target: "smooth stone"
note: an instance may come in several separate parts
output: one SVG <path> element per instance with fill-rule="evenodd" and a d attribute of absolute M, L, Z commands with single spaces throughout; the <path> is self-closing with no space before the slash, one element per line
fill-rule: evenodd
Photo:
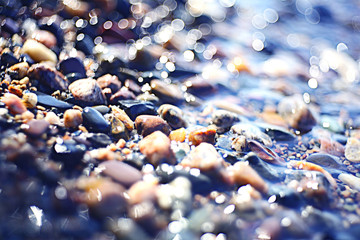
<path fill-rule="evenodd" d="M 248 123 L 237 123 L 231 127 L 231 131 L 236 134 L 245 136 L 246 140 L 256 140 L 262 143 L 267 146 L 271 146 L 272 145 L 272 141 L 270 137 L 266 134 L 261 131 L 258 127 L 252 124 Z"/>
<path fill-rule="evenodd" d="M 39 137 L 43 134 L 46 133 L 50 125 L 48 121 L 42 119 L 40 120 L 33 119 L 28 122 L 27 123 L 24 128 L 23 127 L 25 133 L 29 136 L 34 137 Z"/>
<path fill-rule="evenodd" d="M 199 129 L 196 129 L 190 132 L 188 137 L 189 141 L 189 142 L 193 142 L 191 143 L 196 146 L 204 142 L 214 144 L 215 142 L 216 130 L 215 128 L 210 126 L 211 127 L 203 127 Z"/>
<path fill-rule="evenodd" d="M 93 54 L 93 49 L 95 46 L 93 39 L 88 35 L 83 33 L 79 33 L 81 34 L 78 34 L 75 44 L 75 48 L 81 51 L 87 56 L 88 56 Z M 82 34 L 81 37 L 78 35 Z"/>
<path fill-rule="evenodd" d="M 161 117 L 170 125 L 172 129 L 176 129 L 183 128 L 187 126 L 187 124 L 183 117 L 183 113 L 181 109 L 173 105 L 169 104 L 164 104 L 159 107 L 158 112 L 160 116 Z"/>
<path fill-rule="evenodd" d="M 28 54 L 35 62 L 48 61 L 55 63 L 57 62 L 57 57 L 55 53 L 43 44 L 32 39 L 27 39 L 29 40 L 26 40 L 22 48 L 22 53 Z"/>
<path fill-rule="evenodd" d="M 139 134 L 145 137 L 146 136 L 156 131 L 160 131 L 167 135 L 171 134 L 170 133 L 170 127 L 166 121 L 161 118 L 157 116 L 147 115 L 141 115 L 136 118 L 135 122 L 135 126 L 137 130 L 138 134 Z"/>
<path fill-rule="evenodd" d="M 151 90 L 151 92 L 157 96 L 160 100 L 161 102 L 165 103 L 174 104 L 178 104 L 184 101 L 184 94 L 180 87 L 174 84 L 170 84 L 163 82 L 165 81 L 157 80 L 155 79 L 150 82 Z"/>
<path fill-rule="evenodd" d="M 240 118 L 235 113 L 225 110 L 218 110 L 214 112 L 212 116 L 212 123 L 215 124 L 218 129 L 219 132 L 219 129 L 221 133 L 223 133 L 229 130 L 231 126 L 235 125 L 233 124 L 240 121 Z"/>
<path fill-rule="evenodd" d="M 73 140 L 64 140 L 60 138 L 58 138 L 54 144 L 50 155 L 51 158 L 57 161 L 63 162 L 66 166 L 70 167 L 78 165 L 81 161 L 86 151 L 86 147 L 84 144 L 80 144 L 76 142 Z"/>
<path fill-rule="evenodd" d="M 72 94 L 76 100 L 79 100 L 93 105 L 104 104 L 105 104 L 105 98 L 102 92 L 101 93 L 101 89 L 97 83 L 96 80 L 92 79 L 79 79 L 81 80 L 77 80 L 69 85 L 69 89 Z"/>
<path fill-rule="evenodd" d="M 8 68 L 7 72 L 8 71 L 10 73 L 15 73 L 14 76 L 15 78 L 20 79 L 24 78 L 26 76 L 29 69 L 29 64 L 26 62 L 19 62 L 21 63 L 17 63 Z"/>
<path fill-rule="evenodd" d="M 283 173 L 282 174 L 283 169 L 279 170 L 273 167 L 269 164 L 263 161 L 253 153 L 250 153 L 246 155 L 244 159 L 248 161 L 250 166 L 261 176 L 264 178 L 269 181 L 276 182 L 280 182 L 285 177 Z"/>
<path fill-rule="evenodd" d="M 52 91 L 57 90 L 67 90 L 69 84 L 65 77 L 62 73 L 58 71 L 54 68 L 44 63 L 40 63 L 31 66 L 28 72 L 28 77 L 31 78 L 38 80 L 40 85 L 44 84 L 43 85 L 51 89 Z"/>
<path fill-rule="evenodd" d="M 360 191 L 360 178 L 357 177 L 353 175 L 345 173 L 343 173 L 338 176 L 339 180 L 340 180 L 344 183 L 348 185 L 353 189 L 359 191 Z"/>
<path fill-rule="evenodd" d="M 122 87 L 122 88 L 118 90 L 118 91 L 111 95 L 110 100 L 109 98 L 110 102 L 111 103 L 115 104 L 119 101 L 124 100 L 135 100 L 136 97 L 134 93 L 130 91 L 127 87 Z"/>
<path fill-rule="evenodd" d="M 25 105 L 18 96 L 15 95 L 10 93 L 5 93 L 3 97 L 1 98 L 1 102 L 3 102 L 9 110 L 10 113 L 15 115 L 17 114 L 21 114 L 27 111 L 27 109 Z"/>
<path fill-rule="evenodd" d="M 131 132 L 134 128 L 135 127 L 134 123 L 126 113 L 125 111 L 115 106 L 111 106 L 112 114 L 113 112 L 114 116 L 124 123 L 125 126 L 127 130 Z"/>
<path fill-rule="evenodd" d="M 83 110 L 82 114 L 83 120 L 83 124 L 89 131 L 96 132 L 102 132 L 106 133 L 110 131 L 110 124 L 99 111 L 91 107 L 85 107 Z"/>
<path fill-rule="evenodd" d="M 266 134 L 272 139 L 276 140 L 277 141 L 290 141 L 295 140 L 296 136 L 296 135 L 284 128 L 277 126 L 269 124 L 263 123 L 256 123 L 256 127 L 257 126 Z"/>
<path fill-rule="evenodd" d="M 51 49 L 55 47 L 56 47 L 57 41 L 56 37 L 51 32 L 44 30 L 36 30 L 32 33 L 31 38 L 45 45 L 47 48 Z"/>
<path fill-rule="evenodd" d="M 107 74 L 100 77 L 96 80 L 101 89 L 108 88 L 110 88 L 112 93 L 116 93 L 119 89 L 120 90 L 122 84 L 121 83 L 116 75 Z"/>
<path fill-rule="evenodd" d="M 217 88 L 206 80 L 202 78 L 200 78 L 196 76 L 186 80 L 184 83 L 187 89 L 187 92 L 199 97 L 208 95 L 213 94 L 216 92 Z"/>
<path fill-rule="evenodd" d="M 10 34 L 11 35 L 18 33 L 20 29 L 17 22 L 10 18 L 5 18 L 1 23 L 1 30 Z"/>
<path fill-rule="evenodd" d="M 216 170 L 222 168 L 223 164 L 224 164 L 224 160 L 221 156 L 217 151 L 214 146 L 208 143 L 203 142 L 198 145 L 198 146 L 191 150 L 187 157 L 184 158 L 180 164 L 185 167 L 196 168 L 200 169 L 202 171 L 207 171 Z"/>
<path fill-rule="evenodd" d="M 110 160 L 112 161 L 106 161 L 100 164 L 99 164 L 98 168 L 101 172 L 103 174 L 110 177 L 121 184 L 122 185 L 126 187 L 129 187 L 136 182 L 141 180 L 142 179 L 142 175 L 140 171 L 133 167 L 127 164 L 120 161 Z"/>
<path fill-rule="evenodd" d="M 86 138 L 86 140 L 90 142 L 93 148 L 97 148 L 106 147 L 112 143 L 112 142 L 111 138 L 107 135 L 103 133 L 90 133 Z"/>
<path fill-rule="evenodd" d="M 83 119 L 81 111 L 76 109 L 69 109 L 65 111 L 64 114 L 63 118 L 65 127 L 68 128 L 73 128 L 75 129 L 79 127 L 79 125 L 83 123 Z"/>
<path fill-rule="evenodd" d="M 18 63 L 19 62 L 17 58 L 16 58 L 12 52 L 4 52 L 1 54 L 0 61 L 0 65 L 2 66 L 6 66 L 6 67 L 14 65 Z"/>
<path fill-rule="evenodd" d="M 111 109 L 105 105 L 98 105 L 96 106 L 92 106 L 92 108 L 98 111 L 103 115 L 104 115 L 110 112 Z"/>
<path fill-rule="evenodd" d="M 129 100 L 122 100 L 118 102 L 120 108 L 124 110 L 130 118 L 130 119 L 134 121 L 138 115 L 157 115 L 157 112 L 155 107 L 153 103 L 147 101 Z"/>
<path fill-rule="evenodd" d="M 40 92 L 36 91 L 34 92 L 37 96 L 37 103 L 40 105 L 47 107 L 53 107 L 63 109 L 70 109 L 74 106 L 73 105 L 63 101 L 57 99 L 51 96 Z"/>
<path fill-rule="evenodd" d="M 64 60 L 62 60 L 59 64 L 59 71 L 66 75 L 73 73 L 78 73 L 79 80 L 87 77 L 85 68 L 83 63 L 79 58 L 73 57 L 71 57 Z"/>
<path fill-rule="evenodd" d="M 139 148 L 141 153 L 145 155 L 148 161 L 155 167 L 161 164 L 161 163 L 176 164 L 176 159 L 173 152 L 171 148 L 171 142 L 169 138 L 163 133 L 159 131 L 155 131 L 141 140 L 139 143 Z"/>
<path fill-rule="evenodd" d="M 354 163 L 359 163 L 360 161 L 360 140 L 356 139 L 358 138 L 350 137 L 347 141 L 345 148 L 345 158 Z"/>
<path fill-rule="evenodd" d="M 65 75 L 65 78 L 69 81 L 67 82 L 71 83 L 77 80 L 82 79 L 85 77 L 79 73 L 75 73 L 77 72 L 73 73 L 70 73 Z"/>
<path fill-rule="evenodd" d="M 58 47 L 62 47 L 64 43 L 64 36 L 65 34 L 63 30 L 60 26 L 60 21 L 53 21 L 53 18 L 49 17 L 51 18 L 44 18 L 40 20 L 39 25 L 39 29 L 48 31 L 52 33 L 56 37 L 57 41 L 57 45 Z"/>
<path fill-rule="evenodd" d="M 344 166 L 339 158 L 337 157 L 329 154 L 315 153 L 306 158 L 306 161 L 314 163 L 320 165 L 320 166 L 335 169 L 342 170 L 346 170 L 345 164 Z"/>

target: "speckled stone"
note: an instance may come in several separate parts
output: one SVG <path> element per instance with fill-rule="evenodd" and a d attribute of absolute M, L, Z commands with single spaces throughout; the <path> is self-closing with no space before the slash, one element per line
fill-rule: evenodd
<path fill-rule="evenodd" d="M 105 104 L 105 98 L 101 90 L 95 79 L 82 79 L 78 80 L 77 80 L 69 85 L 69 89 L 72 94 L 76 100 L 78 100 L 93 104 L 93 105 L 100 104 Z"/>

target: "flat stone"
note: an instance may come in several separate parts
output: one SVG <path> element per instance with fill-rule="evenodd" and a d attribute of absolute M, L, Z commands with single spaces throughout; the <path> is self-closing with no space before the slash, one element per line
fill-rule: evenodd
<path fill-rule="evenodd" d="M 189 141 L 193 143 L 192 144 L 196 146 L 204 142 L 213 144 L 215 142 L 216 130 L 214 127 L 202 127 L 204 128 L 197 129 L 189 133 Z"/>
<path fill-rule="evenodd" d="M 137 116 L 142 115 L 156 115 L 158 114 L 154 105 L 154 104 L 148 101 L 130 100 L 122 100 L 118 102 L 119 107 L 124 110 L 127 114 L 133 121 L 135 120 Z"/>
<path fill-rule="evenodd" d="M 135 122 L 135 126 L 137 130 L 138 134 L 139 134 L 145 137 L 146 136 L 156 131 L 160 131 L 167 135 L 169 135 L 170 131 L 170 127 L 165 120 L 157 116 L 147 115 L 141 115 L 136 118 Z"/>

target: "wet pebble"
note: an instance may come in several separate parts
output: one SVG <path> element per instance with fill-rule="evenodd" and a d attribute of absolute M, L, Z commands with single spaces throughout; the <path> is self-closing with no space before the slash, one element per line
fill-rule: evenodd
<path fill-rule="evenodd" d="M 57 90 L 67 90 L 68 86 L 68 82 L 63 74 L 55 69 L 55 68 L 50 66 L 45 63 L 40 63 L 31 66 L 28 72 L 28 75 L 30 79 L 35 79 L 39 81 L 39 89 L 41 89 L 42 85 L 43 85 L 48 88 L 52 91 Z"/>
<path fill-rule="evenodd" d="M 136 97 L 134 93 L 130 91 L 127 87 L 123 87 L 120 89 L 112 95 L 111 94 L 110 100 L 109 98 L 110 103 L 114 103 L 115 105 L 118 101 L 125 100 L 135 100 Z"/>
<path fill-rule="evenodd" d="M 360 161 L 360 140 L 356 139 L 358 138 L 350 137 L 347 141 L 345 148 L 345 157 L 350 161 L 355 163 L 359 163 Z"/>
<path fill-rule="evenodd" d="M 101 104 L 105 104 L 105 98 L 102 92 L 101 93 L 101 89 L 97 83 L 96 80 L 92 79 L 79 79 L 81 80 L 77 80 L 69 85 L 69 89 L 72 94 L 76 100 L 79 100 L 85 102 L 85 103 L 94 105 Z"/>
<path fill-rule="evenodd" d="M 272 145 L 272 141 L 270 137 L 266 134 L 264 133 L 257 127 L 256 126 L 249 123 L 237 123 L 231 127 L 231 131 L 236 134 L 244 136 L 247 140 L 254 140 L 258 141 L 262 143 L 266 146 L 270 146 Z"/>
<path fill-rule="evenodd" d="M 345 168 L 345 167 L 342 163 L 342 161 L 337 157 L 329 154 L 315 153 L 306 158 L 306 161 L 314 163 L 319 165 L 323 167 L 326 167 L 334 169 L 344 170 Z"/>
<path fill-rule="evenodd" d="M 181 109 L 173 105 L 168 104 L 164 104 L 159 107 L 158 112 L 160 116 L 161 117 L 170 125 L 172 129 L 177 129 L 182 128 L 187 126 L 187 124 L 183 117 L 183 113 Z"/>
<path fill-rule="evenodd" d="M 168 84 L 160 80 L 152 80 L 150 83 L 151 88 L 151 92 L 157 96 L 163 103 L 178 104 L 184 101 L 184 98 L 182 90 L 176 85 L 172 84 Z"/>
<path fill-rule="evenodd" d="M 67 166 L 72 167 L 78 165 L 81 161 L 84 155 L 86 150 L 86 146 L 84 144 L 80 144 L 71 139 L 69 140 L 64 140 L 60 138 L 58 138 L 54 144 L 51 152 L 50 157 L 55 160 L 63 163 Z"/>
<path fill-rule="evenodd" d="M 27 39 L 22 48 L 22 53 L 28 54 L 34 61 L 38 62 L 45 61 L 49 61 L 55 63 L 57 62 L 57 57 L 55 53 L 43 44 L 37 41 L 32 39 Z"/>
<path fill-rule="evenodd" d="M 205 127 L 191 131 L 188 138 L 191 143 L 196 146 L 204 142 L 213 144 L 215 142 L 216 130 L 214 127 L 210 126 L 211 127 Z"/>
<path fill-rule="evenodd" d="M 35 92 L 35 93 L 37 96 L 37 103 L 40 105 L 48 107 L 53 107 L 61 109 L 69 109 L 73 107 L 73 105 L 63 101 L 57 99 L 49 95 L 39 92 Z"/>
<path fill-rule="evenodd" d="M 340 180 L 344 183 L 348 185 L 353 189 L 359 191 L 360 191 L 360 178 L 357 177 L 353 175 L 347 173 L 343 173 L 338 176 L 339 180 Z"/>
<path fill-rule="evenodd" d="M 121 184 L 122 185 L 126 187 L 130 187 L 133 184 L 142 179 L 142 175 L 140 171 L 133 167 L 127 164 L 120 161 L 110 160 L 112 161 L 106 161 L 100 164 L 99 164 L 98 168 L 101 173 L 105 175 L 110 177 Z"/>
<path fill-rule="evenodd" d="M 146 156 L 147 160 L 155 167 L 164 162 L 164 163 L 175 164 L 176 160 L 173 152 L 171 148 L 171 142 L 169 138 L 163 133 L 160 131 L 155 131 L 141 140 L 139 143 L 139 148 L 141 152 L 142 153 Z"/>
<path fill-rule="evenodd" d="M 101 89 L 108 88 L 110 88 L 112 93 L 114 94 L 115 93 L 119 90 L 120 90 L 122 84 L 121 83 L 116 75 L 107 74 L 100 77 L 96 80 Z"/>
<path fill-rule="evenodd" d="M 85 68 L 83 63 L 79 58 L 71 57 L 70 57 L 59 62 L 59 70 L 65 75 L 75 73 L 79 74 L 76 76 L 80 79 L 86 78 L 87 77 Z"/>
<path fill-rule="evenodd" d="M 55 47 L 57 43 L 57 40 L 55 36 L 51 32 L 44 30 L 35 30 L 31 36 L 31 38 L 42 44 L 48 48 L 50 49 Z"/>
<path fill-rule="evenodd" d="M 64 116 L 63 118 L 65 127 L 68 128 L 76 129 L 80 126 L 79 125 L 83 123 L 83 119 L 81 111 L 76 109 L 69 109 L 64 112 Z"/>
<path fill-rule="evenodd" d="M 89 131 L 96 132 L 103 132 L 105 133 L 110 131 L 110 123 L 107 121 L 106 120 L 102 114 L 93 108 L 91 107 L 85 107 L 83 110 L 82 114 L 83 120 L 83 124 Z"/>
<path fill-rule="evenodd" d="M 26 62 L 19 62 L 21 63 L 17 63 L 8 68 L 7 72 L 8 71 L 11 74 L 15 73 L 15 78 L 20 79 L 24 78 L 26 76 L 29 69 L 29 64 Z"/>
<path fill-rule="evenodd" d="M 111 106 L 112 113 L 113 113 L 116 118 L 117 118 L 122 122 L 123 122 L 127 130 L 131 132 L 134 128 L 135 127 L 134 123 L 126 113 L 125 111 L 115 106 Z"/>
<path fill-rule="evenodd" d="M 246 155 L 244 159 L 248 161 L 250 166 L 261 176 L 265 179 L 269 181 L 276 182 L 283 180 L 284 176 L 283 171 L 282 171 L 263 161 L 253 153 L 250 153 Z"/>
<path fill-rule="evenodd" d="M 240 121 L 240 119 L 236 114 L 226 110 L 218 110 L 214 112 L 212 116 L 212 122 L 215 126 L 216 124 L 217 130 L 218 132 L 223 133 L 229 130 L 231 126 L 235 125 L 233 124 Z"/>
<path fill-rule="evenodd" d="M 6 93 L 1 99 L 2 102 L 5 103 L 6 107 L 8 108 L 10 113 L 15 115 L 17 114 L 21 114 L 25 112 L 27 110 L 25 105 L 18 96 L 15 95 L 10 93 Z"/>
<path fill-rule="evenodd" d="M 147 101 L 131 100 L 122 100 L 118 102 L 119 107 L 124 110 L 131 120 L 135 120 L 137 116 L 142 115 L 157 115 L 157 112 L 155 107 L 153 103 Z"/>
<path fill-rule="evenodd" d="M 184 128 L 180 128 L 175 130 L 174 130 L 170 132 L 169 137 L 172 141 L 184 142 L 186 138 L 186 132 Z"/>
<path fill-rule="evenodd" d="M 167 135 L 169 135 L 170 131 L 170 127 L 166 121 L 161 118 L 157 116 L 147 115 L 139 115 L 135 120 L 135 126 L 137 130 L 138 134 L 139 134 L 145 137 L 146 136 L 156 131 L 160 131 Z"/>
<path fill-rule="evenodd" d="M 33 137 L 39 137 L 45 133 L 46 133 L 50 125 L 48 121 L 41 119 L 42 120 L 37 120 L 33 119 L 28 122 L 22 128 L 27 135 Z"/>
<path fill-rule="evenodd" d="M 116 117 L 112 115 L 107 115 L 109 116 L 105 116 L 108 122 L 109 121 L 111 125 L 111 133 L 117 138 L 128 139 L 128 132 L 123 122 L 121 121 Z"/>
<path fill-rule="evenodd" d="M 87 135 L 86 140 L 90 142 L 91 143 L 91 147 L 95 148 L 106 147 L 112 143 L 112 142 L 111 138 L 107 135 L 103 133 L 91 133 Z"/>
<path fill-rule="evenodd" d="M 47 112 L 45 117 L 44 119 L 50 123 L 52 125 L 60 125 L 60 118 L 53 112 Z"/>

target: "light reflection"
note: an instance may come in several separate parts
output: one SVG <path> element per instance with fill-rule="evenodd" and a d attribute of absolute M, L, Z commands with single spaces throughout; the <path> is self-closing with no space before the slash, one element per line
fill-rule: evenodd
<path fill-rule="evenodd" d="M 256 51 L 262 51 L 264 49 L 264 45 L 263 41 L 262 41 L 259 39 L 255 39 L 252 43 L 252 48 Z"/>
<path fill-rule="evenodd" d="M 42 226 L 43 214 L 43 210 L 39 208 L 36 206 L 30 206 L 30 210 L 28 216 L 31 222 L 37 226 L 40 227 Z"/>
<path fill-rule="evenodd" d="M 194 51 L 188 50 L 187 50 L 183 53 L 184 59 L 185 61 L 189 62 L 193 61 L 195 56 L 193 52 Z"/>
<path fill-rule="evenodd" d="M 277 22 L 279 18 L 278 14 L 274 9 L 268 8 L 264 10 L 264 18 L 267 22 L 271 23 L 275 23 Z"/>
<path fill-rule="evenodd" d="M 318 81 L 314 78 L 310 78 L 308 81 L 308 86 L 313 89 L 316 89 L 318 86 Z"/>

